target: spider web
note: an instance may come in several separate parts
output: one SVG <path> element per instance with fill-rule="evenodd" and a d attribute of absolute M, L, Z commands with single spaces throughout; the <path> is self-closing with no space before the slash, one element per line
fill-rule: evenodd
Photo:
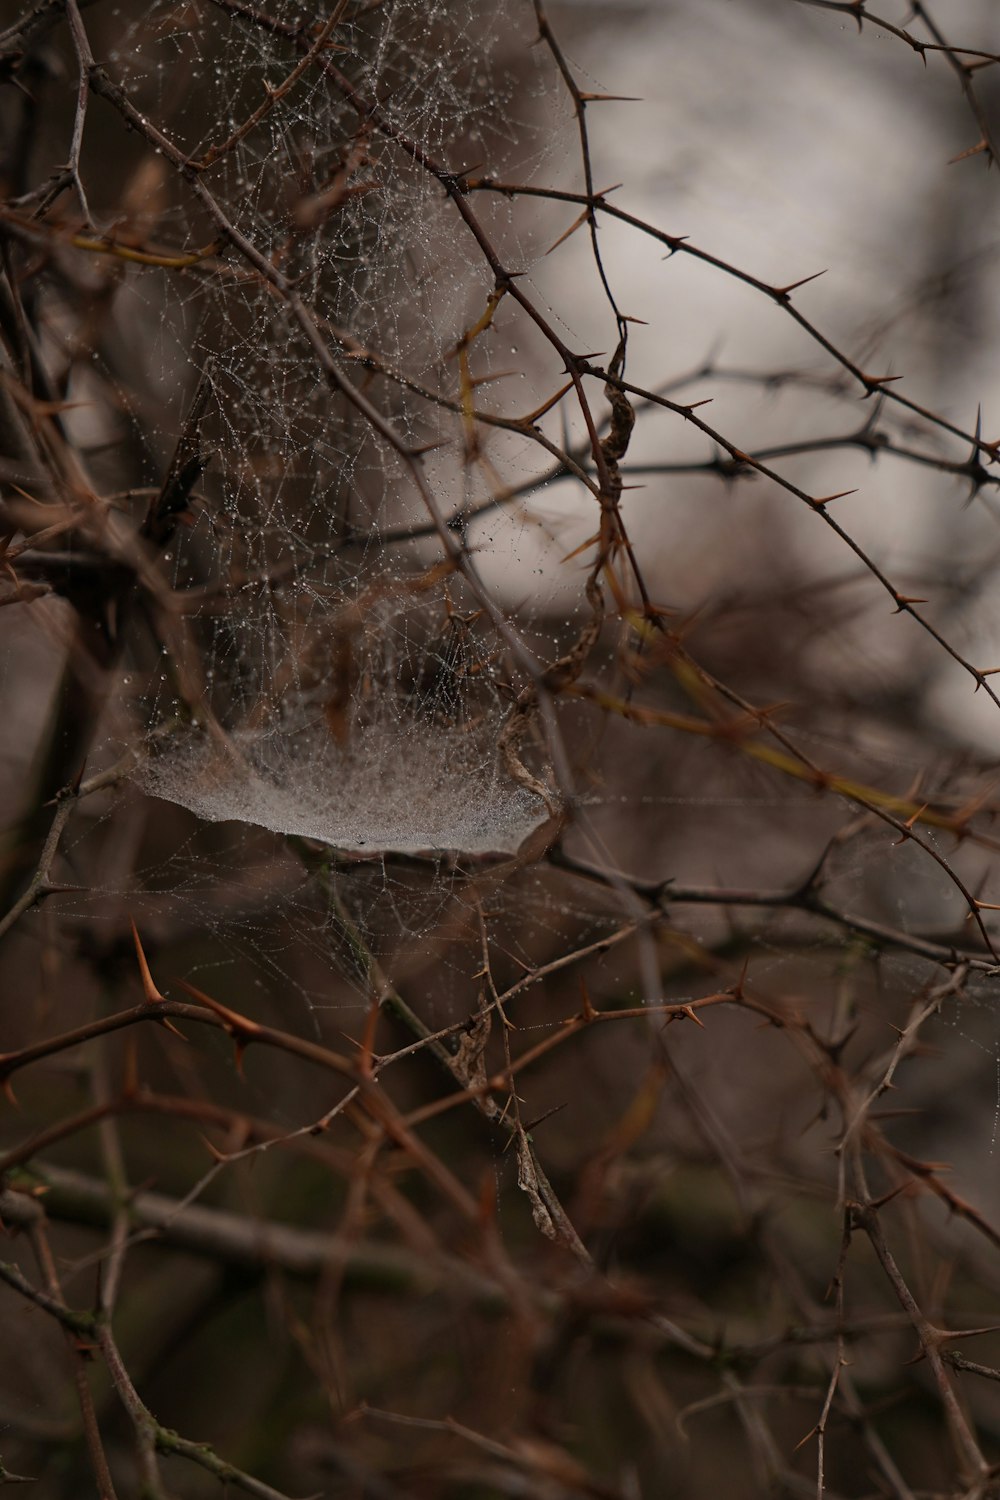
<path fill-rule="evenodd" d="M 404 911 L 442 910 L 451 897 L 441 861 L 411 881 L 378 857 L 426 852 L 511 853 L 548 814 L 544 800 L 513 778 L 499 746 L 524 680 L 501 625 L 514 620 L 542 661 L 558 658 L 586 617 L 583 564 L 539 567 L 574 552 L 595 524 L 577 475 L 523 432 L 489 426 L 553 395 L 563 373 L 507 299 L 487 317 L 495 282 L 487 257 L 403 138 L 453 167 L 508 177 L 529 185 L 580 181 L 580 148 L 563 79 L 536 35 L 529 5 L 414 3 L 331 6 L 324 47 L 286 0 L 262 15 L 241 0 L 134 6 L 127 25 L 100 52 L 137 106 L 182 152 L 207 164 L 204 177 L 235 231 L 284 274 L 378 421 L 372 421 L 324 379 L 314 346 L 268 281 L 220 242 L 218 226 L 166 164 L 143 146 L 126 192 L 108 190 L 115 207 L 124 201 L 142 243 L 194 256 L 185 267 L 129 265 L 115 287 L 117 320 L 143 345 L 147 390 L 120 393 L 155 480 L 167 469 L 179 430 L 210 460 L 164 552 L 180 625 L 169 644 L 147 641 L 125 668 L 109 753 L 133 742 L 137 723 L 150 755 L 137 774 L 143 789 L 193 811 L 205 824 L 232 823 L 230 858 L 281 862 L 276 839 L 262 843 L 254 828 L 367 856 L 350 878 L 358 912 L 371 902 L 395 910 L 396 935 L 426 933 L 434 924 Z M 772 783 L 751 767 L 705 759 L 699 741 L 676 777 L 675 797 L 664 797 L 660 751 L 635 752 L 635 734 L 591 725 L 573 747 L 577 800 L 623 868 L 683 869 L 703 806 L 725 830 L 726 864 L 704 878 L 753 880 L 805 862 L 812 794 Z M 730 584 L 730 566 L 768 578 L 769 598 L 823 569 L 815 514 L 783 517 L 782 536 L 799 538 L 786 563 L 773 544 L 774 517 L 746 483 L 724 496 L 725 545 L 719 546 L 717 473 L 675 484 L 664 462 L 664 414 L 639 400 L 628 477 L 656 479 L 655 503 L 622 496 L 656 601 L 694 612 Z M 477 195 L 475 211 L 505 265 L 518 267 L 535 303 L 569 348 L 607 349 L 611 316 L 585 232 L 545 259 L 575 207 Z M 613 286 L 628 285 L 634 311 L 658 309 L 646 276 L 670 277 L 673 361 L 689 375 L 663 387 L 720 396 L 720 381 L 689 373 L 695 338 L 729 320 L 718 298 L 730 281 L 602 221 L 601 250 Z M 803 638 L 812 662 L 780 662 L 809 677 L 780 684 L 804 698 L 816 679 L 855 687 L 888 632 L 870 629 L 852 596 L 835 629 L 802 631 L 792 611 L 780 640 Z M 782 438 L 847 399 L 812 369 L 745 400 L 746 430 Z M 422 469 L 466 556 L 500 604 L 489 618 L 466 580 L 442 562 L 442 540 L 398 446 L 424 450 Z M 755 805 L 783 810 L 784 847 L 729 833 L 735 813 L 749 827 Z M 539 423 L 572 456 L 590 449 L 581 420 L 558 409 Z M 663 328 L 636 337 L 629 360 L 657 360 L 647 380 L 663 380 Z M 375 102 L 395 142 L 329 76 L 326 64 L 342 66 L 358 97 Z M 821 763 L 843 765 L 853 747 L 841 723 L 821 745 Z M 706 444 L 690 431 L 666 451 L 696 468 Z M 183 852 L 167 863 L 195 904 L 203 898 Z M 541 784 L 552 786 L 541 737 L 523 754 Z M 634 137 L 621 133 L 608 181 L 630 169 Z M 910 635 L 893 637 L 915 674 L 924 668 Z M 613 89 L 617 81 L 571 66 L 585 87 Z M 852 478 L 839 443 L 830 489 Z"/>
<path fill-rule="evenodd" d="M 428 519 L 400 454 L 325 381 L 304 333 L 264 282 L 210 256 L 165 287 L 159 271 L 133 276 L 130 291 L 139 320 L 154 327 L 158 358 L 189 391 L 200 378 L 199 436 L 213 448 L 211 465 L 191 501 L 191 524 L 177 529 L 167 556 L 201 667 L 194 707 L 171 670 L 129 671 L 127 688 L 144 723 L 158 731 L 155 752 L 138 775 L 144 788 L 214 821 L 233 819 L 351 849 L 513 851 L 547 813 L 541 798 L 513 781 L 497 755 L 498 736 L 518 689 L 494 625 L 478 613 L 466 587 L 434 564 L 440 545 L 417 540 Z M 226 144 L 208 173 L 213 191 L 237 231 L 280 267 L 345 360 L 357 366 L 365 397 L 408 446 L 433 450 L 429 468 L 445 514 L 482 503 L 512 464 L 525 470 L 524 443 L 501 442 L 482 464 L 467 462 L 456 346 L 485 307 L 492 279 L 473 241 L 455 235 L 454 212 L 434 178 L 406 152 L 373 131 L 318 66 L 308 67 L 281 93 L 297 66 L 300 17 L 291 3 L 272 7 L 265 27 L 248 8 L 199 8 L 196 23 L 167 3 L 155 3 L 124 34 L 109 60 L 141 108 L 170 121 L 178 146 L 197 159 Z M 536 80 L 525 78 L 519 20 L 500 7 L 395 3 L 334 8 L 329 56 L 350 65 L 352 82 L 399 131 L 430 153 L 500 162 L 516 147 L 520 173 L 536 169 L 548 119 L 525 120 Z M 491 327 L 475 349 L 477 381 L 511 371 L 511 350 Z M 174 205 L 160 226 L 188 245 L 209 245 L 213 226 Z M 535 252 L 502 206 L 489 216 L 504 255 L 526 263 Z M 252 129 L 239 133 L 268 96 L 274 104 Z M 517 525 L 507 524 L 507 546 L 516 545 Z"/>

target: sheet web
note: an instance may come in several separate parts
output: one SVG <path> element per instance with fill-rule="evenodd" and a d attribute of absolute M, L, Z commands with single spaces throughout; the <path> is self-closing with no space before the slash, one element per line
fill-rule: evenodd
<path fill-rule="evenodd" d="M 399 451 L 325 381 L 308 338 L 266 282 L 210 256 L 158 297 L 163 346 L 173 341 L 199 369 L 197 438 L 214 449 L 208 471 L 190 503 L 192 524 L 174 532 L 168 557 L 203 668 L 193 710 L 171 671 L 129 681 L 151 727 L 181 716 L 184 726 L 159 742 L 139 776 L 146 789 L 212 820 L 235 819 L 349 849 L 512 851 L 546 814 L 540 797 L 513 782 L 498 760 L 497 739 L 516 694 L 505 645 L 462 581 L 436 565 L 441 546 L 409 542 L 407 532 L 427 530 L 427 513 Z M 110 61 L 152 116 L 165 109 L 191 133 L 180 145 L 191 157 L 215 160 L 206 176 L 235 229 L 280 267 L 339 354 L 356 367 L 365 397 L 406 447 L 461 451 L 473 379 L 456 346 L 486 305 L 492 277 L 471 235 L 455 233 L 455 213 L 433 175 L 367 122 L 314 62 L 281 93 L 302 57 L 294 6 L 272 7 L 266 27 L 245 13 L 206 8 L 197 27 L 173 27 L 174 8 L 156 4 L 125 35 Z M 516 133 L 521 169 L 533 128 L 511 106 L 516 81 L 497 54 L 523 42 L 503 9 L 400 4 L 334 8 L 329 57 L 349 60 L 357 93 L 379 102 L 380 116 L 426 151 L 500 156 Z M 435 462 L 434 484 L 444 516 L 488 496 L 493 467 L 442 457 Z M 508 208 L 490 222 L 507 255 L 530 256 Z M 477 382 L 497 367 L 494 330 L 475 349 Z M 182 227 L 187 244 L 211 238 L 195 212 Z M 263 96 L 275 101 L 256 126 L 239 136 Z M 178 71 L 190 93 L 191 110 L 177 111 Z"/>

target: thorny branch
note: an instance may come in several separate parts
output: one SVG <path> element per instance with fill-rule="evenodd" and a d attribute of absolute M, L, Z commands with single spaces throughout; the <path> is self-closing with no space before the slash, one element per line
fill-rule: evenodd
<path fill-rule="evenodd" d="M 971 499 L 993 504 L 1000 445 L 870 371 L 780 286 L 623 208 L 594 186 L 591 93 L 540 0 L 531 0 L 536 35 L 574 115 L 582 190 L 478 174 L 456 143 L 421 137 L 362 67 L 353 28 L 381 8 L 342 0 L 305 22 L 236 0 L 213 0 L 214 11 L 274 48 L 279 82 L 237 89 L 231 120 L 194 149 L 179 119 L 94 55 L 85 0 L 42 0 L 0 33 L 0 74 L 36 108 L 24 79 L 62 32 L 75 74 L 65 163 L 33 186 L 22 161 L 0 213 L 0 472 L 6 617 L 65 603 L 78 625 L 68 678 L 91 683 L 75 737 L 57 721 L 45 794 L 14 837 L 0 937 L 42 956 L 41 994 L 66 964 L 71 1003 L 51 1020 L 41 999 L 0 1057 L 0 1084 L 26 1098 L 0 1159 L 2 1223 L 28 1239 L 36 1273 L 5 1260 L 0 1277 L 35 1322 L 51 1319 L 70 1348 L 81 1432 L 99 1494 L 112 1500 L 127 1471 L 157 1500 L 169 1494 L 162 1461 L 183 1458 L 232 1488 L 273 1500 L 284 1492 L 160 1423 L 140 1393 L 167 1336 L 144 1366 L 127 1337 L 134 1274 L 146 1255 L 192 1252 L 208 1267 L 265 1281 L 270 1319 L 288 1332 L 334 1416 L 322 1461 L 364 1494 L 404 1494 L 361 1430 L 378 1425 L 416 1433 L 443 1474 L 550 1495 L 639 1496 L 639 1464 L 605 1479 L 565 1398 L 579 1367 L 610 1344 L 632 1416 L 650 1433 L 660 1474 L 679 1462 L 664 1433 L 696 1413 L 730 1414 L 761 1490 L 831 1496 L 840 1443 L 898 1500 L 929 1493 L 883 1411 L 894 1395 L 884 1355 L 915 1334 L 921 1359 L 905 1380 L 931 1398 L 950 1449 L 939 1491 L 972 1500 L 994 1493 L 997 1417 L 983 1396 L 1000 1372 L 950 1346 L 994 1331 L 1000 1229 L 886 1107 L 951 1017 L 966 1019 L 1000 967 L 993 924 L 997 797 L 983 762 L 926 766 L 907 784 L 891 760 L 794 725 L 705 626 L 712 609 L 679 612 L 660 603 L 626 492 L 636 479 L 699 474 L 739 488 L 755 478 L 802 505 L 894 606 L 999 709 L 1000 697 L 939 601 L 919 598 L 798 474 L 801 459 L 852 450 L 966 482 Z M 433 540 L 445 561 L 432 583 L 456 581 L 500 642 L 508 716 L 495 748 L 511 779 L 544 802 L 551 817 L 513 856 L 453 859 L 438 912 L 383 959 L 344 891 L 375 868 L 300 837 L 288 840 L 320 899 L 316 927 L 349 951 L 354 983 L 329 994 L 313 973 L 299 987 L 317 1001 L 315 1035 L 297 1030 L 289 983 L 279 1024 L 246 979 L 218 976 L 212 921 L 190 932 L 153 919 L 152 967 L 136 934 L 142 1002 L 136 1005 L 118 869 L 133 835 L 109 836 L 96 861 L 65 847 L 82 799 L 106 792 L 121 819 L 138 751 L 86 778 L 82 771 L 128 634 L 148 625 L 187 720 L 199 719 L 231 757 L 239 754 L 211 707 L 196 631 L 212 615 L 235 619 L 248 586 L 279 596 L 323 561 Z M 286 555 L 195 582 L 173 573 L 167 549 L 188 530 L 223 531 L 208 428 L 222 398 L 209 360 L 166 451 L 118 490 L 67 416 L 78 357 L 114 348 L 71 312 L 113 292 L 126 272 L 265 299 L 315 376 L 407 482 L 423 513 L 389 527 L 304 528 Z M 297 260 L 298 241 L 374 187 L 357 176 L 398 157 L 442 198 L 486 278 L 482 299 L 453 350 L 459 389 L 340 325 Z M 704 776 L 803 789 L 815 828 L 809 874 L 795 884 L 728 874 L 683 876 L 669 829 L 630 848 L 590 805 L 601 738 L 645 732 L 680 777 L 681 746 L 697 747 Z M 820 353 L 819 370 L 726 367 L 715 356 L 656 384 L 626 372 L 631 324 L 603 239 L 607 225 L 633 232 L 767 299 Z M 448 1337 L 465 1316 L 496 1320 L 481 1359 L 504 1393 L 488 1432 L 439 1405 L 433 1313 L 422 1329 L 434 1415 L 369 1406 L 345 1374 L 370 1331 L 341 1306 L 344 1294 L 446 1306 Z M 558 484 L 577 487 L 589 512 L 579 616 L 547 647 L 504 601 L 478 559 L 475 527 Z M 584 354 L 492 226 L 495 200 L 580 210 L 557 246 L 584 225 L 613 355 Z M 965 921 L 914 922 L 835 892 L 837 862 L 882 828 L 962 897 Z M 869 417 L 785 441 L 749 442 L 700 415 L 700 392 L 724 381 L 872 400 Z M 953 72 L 980 136 L 965 156 L 997 156 L 984 90 L 1000 53 L 950 42 L 924 2 L 897 24 L 857 0 L 793 0 L 846 18 Z M 108 222 L 87 161 L 94 132 L 124 129 L 203 232 L 181 244 L 128 211 Z M 502 313 L 529 327 L 560 379 L 534 410 L 515 416 L 483 396 L 476 358 Z M 284 132 L 299 198 L 272 238 L 234 205 L 226 174 L 247 150 Z M 706 1282 L 727 1275 L 684 1247 L 707 1178 L 713 1214 L 734 1219 L 729 1250 L 754 1313 L 729 1327 Z M 211 1163 L 184 1158 L 189 1188 L 165 1193 L 132 1165 L 132 1128 L 146 1121 L 168 1138 L 197 1126 Z M 309 1173 L 309 1222 L 200 1202 L 220 1189 L 247 1194 L 277 1158 Z M 733 1124 L 736 1105 L 705 1076 L 741 1080 L 762 1035 L 777 1103 L 794 1127 L 759 1116 L 745 1135 Z M 336 172 L 317 186 L 297 110 L 314 87 L 345 110 Z M 468 489 L 453 506 L 411 412 L 452 417 Z M 386 853 L 377 860 L 383 891 L 441 878 L 442 857 Z M 657 421 L 706 441 L 711 457 L 652 459 L 640 442 Z M 780 1404 L 788 1396 L 814 1403 L 815 1476 L 806 1477 Z M 132 1427 L 134 1458 L 127 1468 L 88 1364 L 99 1363 Z M 492 463 L 490 439 L 519 440 L 548 468 L 511 482 Z M 954 1265 L 982 1326 L 956 1328 L 935 1310 Z M 187 940 L 185 1000 L 163 998 L 151 969 Z M 89 1250 L 59 1259 L 49 1241 L 60 1223 L 90 1227 Z M 812 632 L 823 624 L 810 579 L 782 602 Z M 870 1246 L 865 1312 L 851 1315 L 860 1238 Z M 108 375 L 100 396 L 110 413 L 129 407 L 128 378 Z M 97 1136 L 96 1176 L 59 1161 Z M 317 1283 L 315 1327 L 284 1276 Z M 517 1227 L 515 1184 L 551 1246 Z M 77 1309 L 81 1276 L 101 1269 L 92 1311 Z M 808 1080 L 792 1106 L 783 1079 L 792 1067 Z M 587 1095 L 570 1132 L 549 1124 Z M 961 1223 L 961 1241 L 932 1218 L 939 1207 Z M 295 1108 L 271 1096 L 285 1068 Z M 221 1062 L 212 1035 L 229 1037 L 235 1066 Z M 815 691 L 805 653 L 795 697 Z M 242 932 L 266 920 L 249 895 Z M 424 1054 L 437 1064 L 436 1088 L 419 1079 Z"/>

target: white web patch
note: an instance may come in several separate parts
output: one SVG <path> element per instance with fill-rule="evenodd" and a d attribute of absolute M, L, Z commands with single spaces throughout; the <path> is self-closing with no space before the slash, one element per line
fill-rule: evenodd
<path fill-rule="evenodd" d="M 457 850 L 468 853 L 513 852 L 545 815 L 541 802 L 519 788 L 510 788 L 483 763 L 468 760 L 468 743 L 453 735 L 420 735 L 418 731 L 402 740 L 379 734 L 366 735 L 356 749 L 347 755 L 313 737 L 234 737 L 234 748 L 246 758 L 243 766 L 201 741 L 186 742 L 148 769 L 142 781 L 147 791 L 178 803 L 209 821 L 241 820 L 279 833 L 316 839 L 340 849 L 409 852 Z"/>
<path fill-rule="evenodd" d="M 166 751 L 145 763 L 138 776 L 147 791 L 181 804 L 209 821 L 235 820 L 353 850 L 410 852 L 441 850 L 512 852 L 547 814 L 541 800 L 512 782 L 500 767 L 497 746 L 505 711 L 491 661 L 482 655 L 473 622 L 449 612 L 436 636 L 426 604 L 404 611 L 388 599 L 332 619 L 323 613 L 321 637 L 313 630 L 300 634 L 297 657 L 286 635 L 283 660 L 256 695 L 243 683 L 243 723 L 222 742 L 196 727 L 173 736 Z"/>

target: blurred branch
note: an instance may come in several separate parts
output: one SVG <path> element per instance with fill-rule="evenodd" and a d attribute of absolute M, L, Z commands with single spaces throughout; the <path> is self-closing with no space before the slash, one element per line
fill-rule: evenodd
<path fill-rule="evenodd" d="M 131 1229 L 142 1231 L 142 1241 L 156 1242 L 230 1264 L 260 1270 L 275 1268 L 303 1278 L 322 1276 L 337 1266 L 351 1291 L 396 1294 L 427 1293 L 438 1287 L 459 1287 L 486 1308 L 504 1305 L 503 1288 L 463 1260 L 440 1251 L 436 1257 L 372 1240 L 360 1242 L 349 1236 L 249 1218 L 246 1214 L 189 1204 L 153 1191 L 140 1190 L 129 1193 L 126 1205 Z M 107 1228 L 113 1221 L 116 1198 L 105 1180 L 44 1161 L 33 1168 L 43 1187 L 39 1198 L 8 1189 L 0 1195 L 0 1212 L 5 1223 L 27 1227 L 42 1217 Z"/>

